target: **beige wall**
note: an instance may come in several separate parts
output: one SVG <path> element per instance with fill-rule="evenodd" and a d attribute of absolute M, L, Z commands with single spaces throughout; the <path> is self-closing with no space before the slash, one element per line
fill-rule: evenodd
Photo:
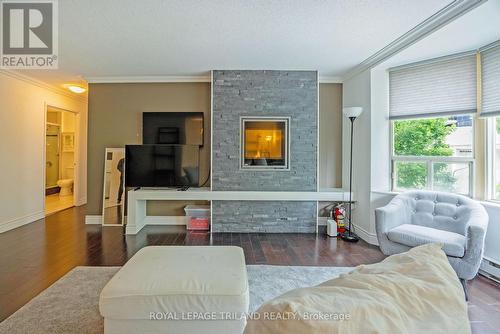
<path fill-rule="evenodd" d="M 90 84 L 89 91 L 88 191 L 88 215 L 101 215 L 101 206 L 104 158 L 104 151 L 106 147 L 122 147 L 126 144 L 135 144 L 141 142 L 141 112 L 197 112 L 201 111 L 205 113 L 205 145 L 202 151 L 201 164 L 202 169 L 201 178 L 208 176 L 210 157 L 210 83 L 145 83 L 143 84 Z M 320 84 L 320 187 L 341 187 L 341 164 L 342 84 Z M 147 209 L 149 215 L 183 215 L 182 209 L 187 202 L 156 202 L 150 201 Z"/>
<path fill-rule="evenodd" d="M 79 113 L 76 123 L 79 128 L 79 136 L 75 139 L 78 150 L 77 162 L 79 167 L 76 172 L 78 177 L 75 186 L 75 201 L 78 206 L 86 203 L 86 184 L 87 102 L 85 97 L 71 97 L 57 92 L 27 78 L 8 71 L 0 71 L 0 159 L 1 163 L 0 184 L 0 232 L 8 230 L 44 217 L 45 181 L 45 129 L 46 111 L 47 105 Z"/>
<path fill-rule="evenodd" d="M 200 162 L 200 178 L 203 179 L 208 176 L 210 157 L 210 83 L 142 83 L 140 84 L 89 84 L 89 120 L 88 161 L 88 215 L 100 215 L 102 208 L 102 190 L 104 167 L 104 156 L 106 147 L 122 147 L 127 144 L 140 144 L 142 140 L 142 112 L 205 112 L 204 146 L 201 153 Z M 164 203 L 148 203 L 148 214 L 169 214 L 173 212 L 178 212 L 182 203 L 168 206 Z"/>
<path fill-rule="evenodd" d="M 319 120 L 320 127 L 319 132 L 320 139 L 319 144 L 319 188 L 338 188 L 342 187 L 342 97 L 342 84 L 330 83 L 320 84 L 319 95 L 319 107 L 320 111 Z"/>

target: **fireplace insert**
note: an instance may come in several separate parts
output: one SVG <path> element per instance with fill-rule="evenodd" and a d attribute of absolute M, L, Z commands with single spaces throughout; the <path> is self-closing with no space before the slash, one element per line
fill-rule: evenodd
<path fill-rule="evenodd" d="M 289 169 L 289 129 L 290 117 L 241 117 L 241 169 L 248 169 L 264 170 L 268 169 Z"/>

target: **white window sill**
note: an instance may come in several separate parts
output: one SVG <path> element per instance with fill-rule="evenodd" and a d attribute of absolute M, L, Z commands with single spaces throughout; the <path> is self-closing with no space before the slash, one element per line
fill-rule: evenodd
<path fill-rule="evenodd" d="M 489 200 L 485 200 L 483 201 L 479 201 L 482 205 L 486 207 L 495 208 L 500 210 L 500 202 L 498 201 Z"/>
<path fill-rule="evenodd" d="M 371 193 L 385 195 L 391 195 L 395 196 L 402 193 L 403 192 L 389 191 L 374 190 L 372 191 L 371 192 Z"/>

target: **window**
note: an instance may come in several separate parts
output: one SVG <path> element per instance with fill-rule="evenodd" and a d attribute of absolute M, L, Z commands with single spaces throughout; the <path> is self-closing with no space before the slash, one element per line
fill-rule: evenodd
<path fill-rule="evenodd" d="M 500 42 L 496 42 L 481 49 L 481 106 L 481 116 L 488 119 L 487 144 L 487 168 L 488 192 L 487 199 L 494 200 L 500 200 L 500 106 Z"/>
<path fill-rule="evenodd" d="M 392 146 L 392 188 L 396 191 L 412 189 L 423 189 L 454 192 L 470 196 L 472 192 L 472 173 L 474 156 L 473 151 L 474 124 L 472 115 L 458 115 L 453 116 L 434 118 L 396 120 L 392 122 L 393 135 Z"/>
<path fill-rule="evenodd" d="M 477 111 L 477 73 L 475 52 L 467 52 L 396 67 L 389 69 L 389 117 L 392 122 L 392 189 L 396 191 L 412 189 L 423 189 L 452 192 L 472 196 L 472 177 L 474 158 L 473 146 L 474 130 L 474 115 Z"/>
<path fill-rule="evenodd" d="M 487 193 L 478 194 L 480 198 L 500 201 L 500 40 L 474 51 L 442 57 L 396 67 L 389 69 L 389 116 L 392 128 L 392 189 L 396 191 L 410 189 L 430 189 L 454 192 L 471 196 L 473 192 L 474 152 L 474 116 L 480 111 L 479 117 L 487 119 L 487 130 L 485 134 L 482 125 L 479 129 L 481 137 L 486 137 L 487 155 L 483 154 L 483 140 L 478 141 L 479 158 L 484 159 L 478 163 L 486 166 Z M 484 175 L 481 167 L 476 176 L 476 182 L 483 188 Z M 479 91 L 480 98 L 476 99 Z"/>
<path fill-rule="evenodd" d="M 488 183 L 489 187 L 488 192 L 489 192 L 488 199 L 500 201 L 500 117 L 492 117 L 488 119 L 488 145 L 487 147 L 488 151 L 487 155 L 487 159 L 489 163 L 488 168 Z"/>

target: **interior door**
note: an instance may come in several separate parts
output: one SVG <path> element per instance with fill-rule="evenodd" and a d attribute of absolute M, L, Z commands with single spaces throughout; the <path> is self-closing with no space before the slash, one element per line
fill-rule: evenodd
<path fill-rule="evenodd" d="M 57 186 L 57 182 L 59 177 L 59 135 L 47 135 L 46 138 L 46 188 Z"/>

